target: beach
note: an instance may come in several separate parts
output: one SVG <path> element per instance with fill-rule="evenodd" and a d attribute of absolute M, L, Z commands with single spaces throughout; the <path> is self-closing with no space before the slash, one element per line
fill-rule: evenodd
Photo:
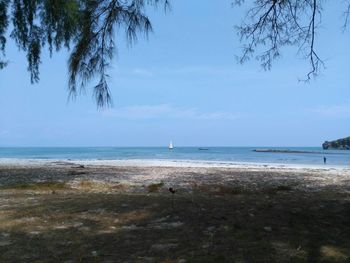
<path fill-rule="evenodd" d="M 211 183 L 215 180 L 222 184 L 233 182 L 246 182 L 247 184 L 252 180 L 260 183 L 278 183 L 279 180 L 285 180 L 285 184 L 295 180 L 302 182 L 299 187 L 305 187 L 310 185 L 305 182 L 311 183 L 314 188 L 325 186 L 338 186 L 350 179 L 350 168 L 341 166 L 336 167 L 321 165 L 299 165 L 252 163 L 239 163 L 220 161 L 166 160 L 56 160 L 34 159 L 10 159 L 0 158 L 0 168 L 14 174 L 12 176 L 0 179 L 0 184 L 5 185 L 9 184 L 11 179 L 14 183 L 31 182 L 38 182 L 45 180 L 63 181 L 69 184 L 75 183 L 80 180 L 91 180 L 109 183 L 125 183 L 137 186 L 144 184 L 161 181 L 170 185 L 174 184 L 179 187 L 186 187 L 185 181 L 195 180 L 198 183 Z M 15 171 L 17 170 L 23 171 L 20 173 Z M 22 172 L 28 172 L 27 176 Z"/>
<path fill-rule="evenodd" d="M 345 32 L 350 23 L 350 1 L 235 0 L 219 1 L 123 0 L 78 0 L 60 1 L 0 0 L 0 187 L 0 263 L 350 263 L 350 108 L 348 94 L 349 35 Z"/>
<path fill-rule="evenodd" d="M 0 166 L 0 262 L 350 262 L 350 170 L 344 168 L 294 167 L 241 164 L 157 161 L 153 160 L 109 161 L 26 160 L 2 159 Z"/>

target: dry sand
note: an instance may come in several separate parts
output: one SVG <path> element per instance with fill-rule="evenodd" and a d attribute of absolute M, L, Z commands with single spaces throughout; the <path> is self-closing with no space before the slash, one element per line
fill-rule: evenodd
<path fill-rule="evenodd" d="M 92 162 L 54 161 L 21 161 L 7 160 L 0 163 L 0 262 L 291 262 L 350 262 L 350 173 L 349 169 L 312 167 L 285 167 L 281 166 L 201 163 L 141 161 L 96 161 Z M 168 191 L 170 187 L 176 190 L 175 195 Z"/>

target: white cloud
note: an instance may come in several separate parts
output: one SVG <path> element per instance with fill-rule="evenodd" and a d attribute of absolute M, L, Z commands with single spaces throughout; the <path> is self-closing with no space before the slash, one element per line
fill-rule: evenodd
<path fill-rule="evenodd" d="M 322 106 L 312 109 L 312 112 L 315 113 L 324 117 L 335 118 L 350 118 L 350 101 L 349 104 L 330 105 L 326 106 Z"/>
<path fill-rule="evenodd" d="M 138 68 L 131 70 L 131 74 L 139 76 L 143 76 L 150 77 L 156 75 L 190 75 L 194 74 L 203 75 L 229 75 L 238 74 L 236 73 L 242 74 L 243 71 L 236 71 L 231 68 L 227 67 L 222 67 L 200 66 L 184 66 L 182 67 L 159 68 L 151 68 L 153 69 L 145 68 Z"/>
<path fill-rule="evenodd" d="M 230 66 L 211 66 L 187 65 L 182 66 L 166 67 L 140 67 L 125 69 L 119 69 L 115 73 L 128 78 L 132 77 L 145 79 L 150 78 L 176 78 L 189 77 L 193 78 L 204 77 L 211 77 L 230 79 L 235 81 L 236 83 L 241 80 L 254 79 L 257 81 L 264 81 L 272 78 L 271 74 L 275 74 L 282 70 L 280 69 L 274 69 L 274 73 L 264 71 L 259 69 L 253 70 L 246 70 L 248 69 L 234 67 L 234 65 Z M 286 77 L 282 74 L 286 73 L 283 71 L 276 75 L 282 76 L 283 75 L 282 79 L 273 77 L 275 81 L 280 80 L 286 81 Z M 295 82 L 297 78 L 297 74 L 293 75 L 289 74 L 290 80 Z"/>
<path fill-rule="evenodd" d="M 163 118 L 182 119 L 205 120 L 232 120 L 236 119 L 240 116 L 234 113 L 228 112 L 202 112 L 195 108 L 186 108 L 174 107 L 170 105 L 166 104 L 162 104 L 158 105 L 138 105 L 125 107 L 117 109 L 109 109 L 102 112 L 103 115 L 109 117 L 129 119 L 148 119 Z"/>
<path fill-rule="evenodd" d="M 154 67 L 150 68 L 140 68 L 142 67 L 127 70 L 123 71 L 119 71 L 119 73 L 139 77 L 149 77 L 169 75 L 179 75 L 183 76 L 188 75 L 200 75 L 223 76 L 235 76 L 235 77 L 244 75 L 245 76 L 251 76 L 252 72 L 250 71 L 240 69 L 240 70 L 235 69 L 232 67 L 222 67 L 204 66 L 200 66 L 192 65 L 194 66 L 170 67 L 166 67 L 158 68 Z M 263 75 L 263 74 L 258 72 L 254 72 L 254 74 L 258 74 Z"/>
<path fill-rule="evenodd" d="M 154 75 L 152 71 L 147 69 L 137 68 L 135 69 L 133 69 L 131 73 L 133 73 L 131 74 L 139 77 L 152 77 Z"/>

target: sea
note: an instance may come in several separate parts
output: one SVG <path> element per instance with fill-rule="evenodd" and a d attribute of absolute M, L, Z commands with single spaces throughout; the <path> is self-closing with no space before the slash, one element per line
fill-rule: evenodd
<path fill-rule="evenodd" d="M 0 147 L 0 162 L 4 160 L 19 159 L 24 160 L 28 159 L 43 160 L 94 160 L 147 160 L 201 162 L 220 162 L 240 164 L 259 164 L 309 166 L 324 166 L 324 156 L 326 159 L 326 165 L 330 167 L 337 167 L 350 168 L 350 151 L 342 150 L 324 150 L 319 147 L 175 147 L 172 151 L 165 147 Z M 276 151 L 274 152 L 258 152 L 254 150 L 265 150 L 267 149 Z"/>

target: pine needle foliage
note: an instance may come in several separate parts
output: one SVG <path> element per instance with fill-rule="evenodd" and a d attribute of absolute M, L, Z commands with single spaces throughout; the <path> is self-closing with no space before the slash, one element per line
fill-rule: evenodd
<path fill-rule="evenodd" d="M 111 105 L 112 101 L 108 83 L 108 69 L 118 46 L 116 44 L 118 38 L 125 38 L 120 35 L 124 33 L 129 44 L 134 43 L 140 35 L 147 36 L 152 30 L 151 22 L 146 13 L 147 8 L 162 5 L 165 9 L 169 8 L 169 0 L 0 0 L 0 69 L 4 68 L 8 63 L 5 57 L 5 49 L 8 36 L 13 39 L 20 50 L 26 53 L 31 82 L 35 83 L 39 81 L 39 69 L 43 48 L 48 48 L 50 54 L 63 48 L 71 50 L 69 61 L 69 91 L 70 97 L 75 97 L 78 92 L 83 90 L 90 83 L 97 80 L 97 83 L 93 86 L 95 101 L 99 107 Z M 8 33 L 10 21 L 12 21 L 11 32 Z"/>
<path fill-rule="evenodd" d="M 84 91 L 87 85 L 92 85 L 94 97 L 98 107 L 104 107 L 112 104 L 111 94 L 108 83 L 109 78 L 108 71 L 117 49 L 117 45 L 123 37 L 131 45 L 141 36 L 147 37 L 152 30 L 152 25 L 147 13 L 150 7 L 163 7 L 165 11 L 170 8 L 169 0 L 0 0 L 0 70 L 8 65 L 5 52 L 8 38 L 12 38 L 20 49 L 26 53 L 31 82 L 35 83 L 39 81 L 39 69 L 43 48 L 48 48 L 50 54 L 63 48 L 70 50 L 70 55 L 68 63 L 69 73 L 68 85 L 70 98 L 74 98 L 79 92 Z M 252 58 L 257 59 L 263 68 L 269 70 L 275 60 L 281 56 L 283 48 L 287 46 L 296 46 L 298 51 L 309 64 L 309 70 L 306 75 L 306 81 L 316 77 L 324 67 L 324 63 L 317 51 L 317 37 L 321 26 L 323 10 L 326 0 L 231 0 L 234 7 L 246 4 L 247 12 L 242 22 L 236 29 L 243 45 L 238 61 L 242 63 Z M 350 0 L 338 0 L 339 4 L 343 9 L 343 31 L 347 29 L 350 13 Z"/>

